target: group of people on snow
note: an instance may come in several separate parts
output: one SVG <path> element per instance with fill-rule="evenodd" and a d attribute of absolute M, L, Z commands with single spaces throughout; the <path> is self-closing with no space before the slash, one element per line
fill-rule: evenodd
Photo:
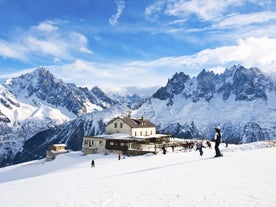
<path fill-rule="evenodd" d="M 222 153 L 220 151 L 219 146 L 222 141 L 222 137 L 220 128 L 221 127 L 217 126 L 215 128 L 215 136 L 213 140 L 215 143 L 215 157 L 221 157 L 222 155 Z M 203 148 L 207 147 L 203 144 L 203 141 L 200 141 L 196 143 L 196 151 L 199 151 L 201 157 L 203 154 Z M 211 144 L 209 140 L 208 141 L 207 139 L 206 144 L 209 148 L 211 148 Z M 226 140 L 226 147 L 228 147 L 228 144 Z"/>
<path fill-rule="evenodd" d="M 219 157 L 223 156 L 220 151 L 219 146 L 222 140 L 222 138 L 221 131 L 219 126 L 216 126 L 215 129 L 215 136 L 213 140 L 215 143 L 215 157 Z M 203 141 L 200 141 L 196 143 L 196 151 L 199 151 L 201 157 L 203 154 L 203 148 L 207 148 L 206 147 L 203 143 Z M 212 148 L 211 143 L 208 139 L 206 142 L 206 144 L 208 148 Z M 167 150 L 164 145 L 162 148 L 162 153 L 165 155 L 167 152 Z M 91 168 L 94 167 L 95 167 L 95 162 L 93 159 L 91 162 Z M 122 159 L 121 158 L 121 154 L 119 151 L 118 156 L 118 160 Z M 172 152 L 174 152 L 174 146 L 172 146 Z M 226 140 L 226 147 L 228 147 L 228 144 Z"/>

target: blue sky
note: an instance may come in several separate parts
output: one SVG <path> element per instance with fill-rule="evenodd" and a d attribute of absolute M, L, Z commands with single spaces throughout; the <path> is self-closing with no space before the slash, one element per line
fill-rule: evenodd
<path fill-rule="evenodd" d="M 104 89 L 118 90 L 122 87 L 138 86 L 140 87 L 163 86 L 174 73 L 182 71 L 192 76 L 197 75 L 203 68 L 219 73 L 234 64 L 240 64 L 246 67 L 258 67 L 266 73 L 274 75 L 276 71 L 276 2 L 271 0 L 152 0 L 28 0 L 0 0 L 0 79 L 2 80 L 28 72 L 42 66 L 64 81 L 74 83 L 79 86 L 91 87 L 96 85 Z"/>

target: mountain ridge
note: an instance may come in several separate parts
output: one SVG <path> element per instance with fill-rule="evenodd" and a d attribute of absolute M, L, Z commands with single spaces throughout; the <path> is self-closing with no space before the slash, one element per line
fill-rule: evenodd
<path fill-rule="evenodd" d="M 219 124 L 224 128 L 224 138 L 233 143 L 237 143 L 271 139 L 275 138 L 275 121 L 276 95 L 275 84 L 270 79 L 265 77 L 258 68 L 253 68 L 247 69 L 239 65 L 235 65 L 229 69 L 226 69 L 224 73 L 218 74 L 204 70 L 196 77 L 191 78 L 184 74 L 175 74 L 172 79 L 169 79 L 167 85 L 159 89 L 152 97 L 145 107 L 142 106 L 137 112 L 139 115 L 143 114 L 157 124 L 162 132 L 168 132 L 178 136 L 185 134 L 191 134 L 190 138 L 196 135 L 204 138 L 208 138 L 212 137 L 214 127 Z M 178 84 L 179 79 L 182 80 L 182 85 Z M 251 134 L 248 131 L 251 126 Z M 175 128 L 179 131 L 171 130 Z M 159 97 L 160 93 L 163 97 Z"/>

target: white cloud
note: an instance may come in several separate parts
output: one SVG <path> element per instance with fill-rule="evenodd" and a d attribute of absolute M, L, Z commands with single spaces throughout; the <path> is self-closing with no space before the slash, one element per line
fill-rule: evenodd
<path fill-rule="evenodd" d="M 263 1 L 249 0 L 245 1 L 235 0 L 216 0 L 218 1 L 210 0 L 157 0 L 152 4 L 148 6 L 145 10 L 145 14 L 148 19 L 164 14 L 164 15 L 173 16 L 179 18 L 187 17 L 192 15 L 196 15 L 199 19 L 206 20 L 213 20 L 231 12 L 233 8 L 238 8 L 247 4 L 252 4 L 263 7 L 267 5 L 270 5 L 271 1 Z M 231 10 L 228 9 L 231 8 Z"/>
<path fill-rule="evenodd" d="M 62 62 L 61 61 L 61 59 L 57 57 L 55 57 L 54 59 L 53 57 L 53 62 L 56 63 Z"/>
<path fill-rule="evenodd" d="M 38 52 L 42 54 L 46 54 L 54 56 L 62 57 L 66 57 L 68 56 L 67 51 L 66 49 L 67 45 L 64 41 L 58 39 L 54 39 L 50 38 L 51 39 L 45 39 L 32 36 L 27 36 L 24 40 L 24 44 L 28 49 L 29 52 Z"/>
<path fill-rule="evenodd" d="M 152 20 L 150 19 L 155 18 L 164 10 L 165 4 L 165 0 L 161 0 L 157 1 L 153 4 L 147 7 L 146 7 L 145 11 L 145 15 L 147 19 Z"/>
<path fill-rule="evenodd" d="M 125 7 L 125 3 L 124 0 L 115 0 L 116 6 L 117 6 L 117 10 L 116 14 L 112 15 L 113 16 L 109 19 L 109 23 L 113 26 L 115 26 L 117 24 L 119 17 L 120 19 L 121 14 L 123 11 Z"/>
<path fill-rule="evenodd" d="M 27 59 L 26 55 L 25 53 L 26 49 L 20 45 L 16 43 L 11 43 L 6 41 L 0 40 L 0 56 L 4 57 L 5 58 L 11 58 L 23 61 Z"/>
<path fill-rule="evenodd" d="M 69 80 L 71 76 L 72 80 L 76 80 L 76 77 L 81 77 L 85 79 L 87 78 L 93 80 L 94 78 L 102 80 L 104 78 L 112 77 L 112 74 L 107 70 L 97 68 L 94 63 L 79 59 L 77 59 L 72 63 L 57 67 L 56 66 L 50 67 L 55 70 L 56 73 L 62 74 L 61 77 L 66 77 L 67 80 Z"/>
<path fill-rule="evenodd" d="M 276 12 L 265 11 L 263 12 L 259 12 L 247 14 L 237 14 L 229 16 L 227 16 L 220 21 L 215 27 L 225 28 L 234 27 L 238 27 L 253 24 L 265 23 L 274 20 L 276 20 Z"/>
<path fill-rule="evenodd" d="M 87 37 L 79 33 L 75 32 L 71 32 L 70 35 L 70 39 L 71 39 L 78 42 L 79 44 L 84 45 L 88 43 L 88 41 Z"/>
<path fill-rule="evenodd" d="M 258 38 L 252 37 L 251 38 L 243 39 L 238 40 L 237 45 L 219 47 L 214 49 L 209 49 L 203 50 L 198 53 L 191 55 L 187 56 L 171 57 L 165 57 L 151 61 L 137 61 L 126 64 L 130 67 L 135 68 L 142 68 L 146 69 L 155 68 L 166 68 L 169 70 L 173 71 L 177 69 L 188 70 L 193 70 L 198 72 L 204 68 L 216 68 L 216 69 L 220 68 L 227 67 L 232 64 L 238 63 L 247 67 L 258 67 L 263 70 L 269 72 L 276 72 L 274 70 L 276 67 L 276 39 L 265 37 Z"/>
<path fill-rule="evenodd" d="M 62 60 L 73 60 L 76 56 L 76 52 L 92 54 L 92 51 L 88 49 L 88 40 L 84 35 L 77 32 L 71 31 L 64 31 L 60 30 L 58 26 L 58 22 L 50 21 L 45 21 L 40 23 L 36 26 L 31 27 L 27 30 L 19 34 L 15 37 L 9 41 L 5 41 L 0 39 L 0 56 L 6 58 L 10 58 L 26 62 L 32 62 L 33 57 L 39 57 L 53 59 L 55 63 L 57 59 Z"/>
<path fill-rule="evenodd" d="M 79 51 L 83 53 L 92 54 L 94 53 L 90 50 L 86 48 L 82 48 L 84 47 L 80 48 L 80 50 Z"/>
<path fill-rule="evenodd" d="M 151 61 L 139 61 L 114 63 L 93 63 L 78 59 L 74 63 L 57 67 L 52 67 L 51 71 L 58 77 L 67 82 L 73 82 L 80 86 L 85 86 L 90 87 L 95 85 L 115 91 L 123 87 L 135 86 L 146 87 L 162 86 L 166 84 L 167 79 L 171 77 L 174 73 L 182 71 L 192 76 L 196 76 L 204 68 L 207 70 L 212 70 L 217 73 L 223 72 L 225 68 L 230 67 L 234 64 L 240 64 L 248 68 L 253 67 L 258 67 L 265 73 L 276 74 L 276 39 L 265 37 L 258 38 L 252 37 L 250 38 L 238 40 L 235 45 L 231 45 L 212 49 L 206 49 L 192 55 L 187 56 L 169 57 L 165 57 Z"/>
<path fill-rule="evenodd" d="M 0 79 L 6 79 L 16 77 L 18 77 L 23 74 L 29 73 L 35 70 L 37 68 L 29 68 L 27 69 L 22 70 L 15 72 L 11 72 L 5 73 L 1 72 L 0 77 Z"/>
<path fill-rule="evenodd" d="M 53 21 L 44 21 L 46 22 L 41 22 L 39 25 L 34 27 L 36 30 L 46 32 L 50 32 L 58 30 L 58 28 Z"/>
<path fill-rule="evenodd" d="M 160 0 L 156 1 L 145 9 L 145 14 L 148 19 L 164 14 L 169 16 L 182 17 L 186 17 L 191 15 L 194 14 L 200 18 L 201 19 L 208 20 L 219 16 L 230 6 L 238 6 L 242 4 L 242 1 L 238 0 L 227 0 L 229 1 L 220 0 L 216 1 L 212 0 L 203 0 L 205 1 L 199 0 Z"/>
<path fill-rule="evenodd" d="M 269 38 L 264 36 L 260 38 L 251 37 L 246 39 L 240 39 L 233 45 L 225 46 L 212 49 L 206 49 L 192 55 L 173 57 L 165 57 L 150 61 L 143 61 L 123 62 L 117 63 L 113 62 L 103 63 L 91 62 L 79 59 L 70 64 L 55 66 L 45 66 L 46 69 L 50 70 L 56 77 L 60 78 L 64 81 L 74 83 L 79 86 L 85 86 L 90 88 L 96 85 L 103 88 L 119 92 L 122 87 L 136 86 L 145 87 L 164 86 L 169 78 L 175 73 L 182 71 L 191 76 L 196 76 L 204 68 L 219 73 L 223 72 L 225 68 L 230 67 L 234 64 L 240 64 L 248 68 L 253 67 L 258 67 L 265 73 L 276 74 L 276 38 Z M 4 77 L 8 77 L 7 73 Z"/>

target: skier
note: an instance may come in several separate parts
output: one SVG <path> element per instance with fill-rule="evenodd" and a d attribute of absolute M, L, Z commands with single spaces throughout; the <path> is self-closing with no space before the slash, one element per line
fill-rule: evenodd
<path fill-rule="evenodd" d="M 91 162 L 91 168 L 94 167 L 95 167 L 95 161 L 93 159 Z"/>
<path fill-rule="evenodd" d="M 196 147 L 196 151 L 199 150 L 200 154 L 201 157 L 203 154 L 203 149 L 202 151 L 203 146 L 203 143 L 201 142 L 197 142 Z"/>
<path fill-rule="evenodd" d="M 121 158 L 121 155 L 119 151 L 118 153 L 118 160 L 122 159 Z"/>
<path fill-rule="evenodd" d="M 219 149 L 219 146 L 221 142 L 221 134 L 220 127 L 218 126 L 214 128 L 216 129 L 215 130 L 216 132 L 214 140 L 215 140 L 215 150 L 216 154 L 215 157 L 219 157 L 222 156 L 222 155 Z"/>

